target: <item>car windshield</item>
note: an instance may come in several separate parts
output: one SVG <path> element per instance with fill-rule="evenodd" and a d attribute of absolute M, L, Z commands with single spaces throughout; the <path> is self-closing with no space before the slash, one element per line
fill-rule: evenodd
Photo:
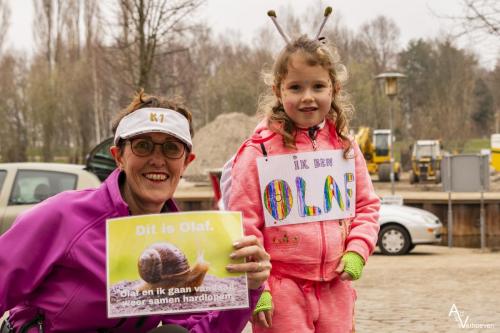
<path fill-rule="evenodd" d="M 40 202 L 62 191 L 75 189 L 77 182 L 77 176 L 73 174 L 52 171 L 30 170 L 19 170 L 16 177 L 9 201 L 9 205 L 15 205 L 32 204 Z"/>

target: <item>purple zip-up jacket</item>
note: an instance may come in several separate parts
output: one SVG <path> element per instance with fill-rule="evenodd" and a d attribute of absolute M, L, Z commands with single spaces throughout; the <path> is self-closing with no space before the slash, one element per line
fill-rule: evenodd
<path fill-rule="evenodd" d="M 120 333 L 146 332 L 160 324 L 177 324 L 197 333 L 208 332 L 235 333 L 243 330 L 263 289 L 250 290 L 250 308 L 224 311 L 216 311 L 192 314 L 158 315 L 139 317 L 108 319 L 106 307 L 106 266 L 105 221 L 109 218 L 128 216 L 129 210 L 120 193 L 118 181 L 120 173 L 116 169 L 99 188 L 64 192 L 48 199 L 18 217 L 11 229 L 0 237 L 0 316 L 6 311 L 10 310 L 10 321 L 17 330 L 24 324 L 34 318 L 39 311 L 44 315 L 44 332 L 107 332 Z M 172 200 L 166 204 L 169 211 L 178 210 Z M 39 332 L 36 325 L 27 332 Z"/>

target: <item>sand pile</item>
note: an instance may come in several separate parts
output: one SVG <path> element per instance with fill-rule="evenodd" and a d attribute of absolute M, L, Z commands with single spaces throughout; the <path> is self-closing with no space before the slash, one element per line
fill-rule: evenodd
<path fill-rule="evenodd" d="M 222 168 L 225 162 L 230 159 L 240 146 L 252 133 L 258 123 L 258 119 L 255 115 L 253 118 L 242 113 L 228 113 L 220 115 L 210 123 L 196 131 L 193 141 L 194 151 L 196 158 L 186 171 L 185 178 L 191 181 L 208 181 L 207 174 L 208 169 Z"/>

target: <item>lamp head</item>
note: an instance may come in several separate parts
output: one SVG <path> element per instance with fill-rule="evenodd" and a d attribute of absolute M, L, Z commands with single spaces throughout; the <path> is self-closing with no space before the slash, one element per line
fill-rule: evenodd
<path fill-rule="evenodd" d="M 394 72 L 385 72 L 387 73 L 383 73 L 376 76 L 376 79 L 383 79 L 384 81 L 384 91 L 387 96 L 391 98 L 392 98 L 398 94 L 398 79 L 401 78 L 405 78 L 406 76 L 400 73 Z"/>

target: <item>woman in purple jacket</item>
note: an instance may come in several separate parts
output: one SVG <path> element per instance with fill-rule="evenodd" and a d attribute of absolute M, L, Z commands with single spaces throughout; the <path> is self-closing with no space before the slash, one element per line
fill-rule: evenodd
<path fill-rule="evenodd" d="M 106 219 L 126 216 L 178 211 L 172 197 L 182 175 L 186 168 L 193 159 L 191 138 L 192 134 L 191 115 L 182 105 L 174 101 L 146 95 L 141 91 L 126 109 L 119 114 L 113 126 L 115 137 L 111 152 L 117 164 L 117 168 L 99 188 L 77 191 L 67 191 L 46 200 L 20 216 L 10 230 L 0 237 L 0 315 L 9 310 L 9 318 L 2 327 L 1 333 L 10 332 L 148 332 L 161 324 L 173 324 L 183 327 L 191 332 L 242 332 L 262 291 L 262 284 L 269 275 L 270 267 L 269 256 L 255 237 L 245 237 L 235 244 L 234 258 L 247 257 L 247 263 L 229 265 L 227 269 L 234 272 L 247 272 L 251 307 L 247 309 L 208 312 L 193 314 L 157 315 L 116 319 L 108 319 L 106 313 L 106 264 L 105 223 Z"/>

